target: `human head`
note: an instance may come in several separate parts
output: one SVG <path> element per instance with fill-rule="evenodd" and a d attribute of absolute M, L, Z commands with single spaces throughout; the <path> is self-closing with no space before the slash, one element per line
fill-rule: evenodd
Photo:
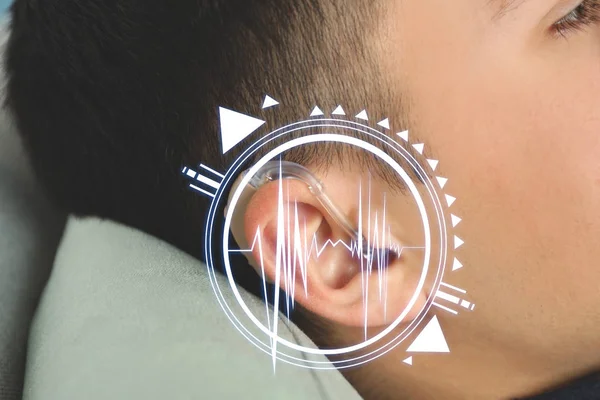
<path fill-rule="evenodd" d="M 320 103 L 342 101 L 361 105 L 378 101 L 382 84 L 372 59 L 371 38 L 379 20 L 379 1 L 291 1 L 265 0 L 249 2 L 244 0 L 178 1 L 176 7 L 170 1 L 152 0 L 141 3 L 129 0 L 116 2 L 63 0 L 46 9 L 35 1 L 14 1 L 12 8 L 12 32 L 7 49 L 6 68 L 8 76 L 7 101 L 27 146 L 40 182 L 61 207 L 77 215 L 96 215 L 126 223 L 160 237 L 200 257 L 204 253 L 200 245 L 207 202 L 182 186 L 179 177 L 181 166 L 201 162 L 223 171 L 240 152 L 233 150 L 222 156 L 218 131 L 217 108 L 221 106 L 252 114 L 260 109 L 252 106 L 267 93 L 276 93 L 280 101 L 295 106 L 267 120 L 276 123 L 298 119 L 304 108 Z M 312 156 L 306 153 L 295 156 L 297 160 Z"/>
<path fill-rule="evenodd" d="M 234 18 L 226 4 L 208 11 L 221 13 L 223 24 L 197 22 L 192 3 L 174 10 L 167 4 L 145 5 L 149 24 L 136 22 L 132 8 L 120 24 L 101 13 L 89 13 L 89 33 L 73 22 L 60 24 L 60 18 L 43 19 L 38 9 L 17 1 L 15 8 L 29 24 L 15 22 L 16 33 L 11 42 L 9 96 L 41 177 L 63 205 L 81 214 L 99 214 L 139 226 L 185 246 L 184 240 L 169 230 L 167 218 L 152 214 L 152 210 L 170 210 L 169 218 L 181 224 L 190 214 L 199 220 L 195 200 L 186 200 L 176 176 L 182 163 L 210 162 L 216 169 L 226 164 L 209 156 L 219 151 L 215 141 L 201 154 L 203 126 L 216 136 L 214 109 L 220 104 L 250 114 L 260 91 L 298 99 L 296 109 L 306 112 L 315 104 L 348 104 L 349 111 L 369 107 L 410 129 L 440 161 L 438 174 L 450 178 L 447 188 L 458 198 L 453 211 L 464 219 L 457 229 L 466 243 L 461 252 L 464 268 L 450 275 L 451 284 L 467 289 L 478 310 L 469 316 L 438 315 L 452 350 L 450 357 L 424 357 L 427 367 L 406 369 L 391 355 L 364 368 L 371 377 L 379 376 L 381 390 L 403 387 L 405 392 L 461 398 L 459 383 L 469 381 L 471 392 L 486 397 L 488 389 L 507 396 L 535 390 L 599 364 L 597 353 L 588 351 L 600 346 L 598 302 L 600 269 L 596 268 L 600 250 L 595 244 L 600 231 L 600 177 L 598 155 L 600 151 L 600 34 L 596 5 L 578 0 L 534 0 L 511 2 L 476 1 L 406 0 L 385 2 L 370 31 L 333 19 L 334 13 L 320 13 L 324 23 L 304 27 L 282 24 L 283 16 L 305 21 L 311 8 L 298 12 L 283 2 L 259 3 L 274 8 L 270 24 L 259 24 L 262 35 L 255 38 L 239 27 L 254 26 L 262 8 Z M 315 267 L 309 280 L 323 291 L 300 305 L 330 322 L 334 333 L 322 341 L 352 341 L 356 336 L 357 287 L 328 285 Z M 358 177 L 364 177 L 364 167 L 333 162 L 321 169 L 310 156 L 304 166 L 316 170 L 338 204 L 352 214 Z M 276 200 L 274 186 L 265 186 L 243 212 L 247 236 L 259 226 L 268 226 Z M 293 182 L 290 186 L 313 228 L 325 235 L 335 233 L 311 196 Z M 394 195 L 393 219 L 409 242 L 417 223 L 401 193 Z M 349 47 L 335 47 L 321 31 L 340 29 L 358 41 L 339 42 Z M 232 72 L 225 78 L 195 84 L 199 69 Z M 387 284 L 408 290 L 413 284 L 398 267 Z M 213 31 L 228 27 L 239 34 L 238 40 L 219 40 Z M 73 39 L 70 46 L 52 36 L 40 37 L 35 30 L 47 29 Z M 365 394 L 371 389 L 359 369 L 351 379 Z M 373 181 L 374 193 L 391 193 L 384 179 Z M 189 50 L 202 36 L 215 39 L 199 49 Z M 69 159 L 56 145 L 81 149 Z M 71 12 L 83 6 L 75 2 L 62 2 Z M 355 22 L 372 14 L 349 12 Z M 298 79 L 297 90 L 291 90 L 290 76 Z M 342 254 L 332 250 L 328 258 L 335 261 Z M 103 28 L 109 38 L 92 36 Z M 392 292 L 402 302 L 403 289 Z M 405 100 L 400 114 L 398 98 Z M 187 18 L 189 30 L 179 22 Z M 130 63 L 114 64 L 125 57 Z M 81 47 L 71 54 L 74 42 Z M 206 58 L 193 54 L 203 50 Z"/>

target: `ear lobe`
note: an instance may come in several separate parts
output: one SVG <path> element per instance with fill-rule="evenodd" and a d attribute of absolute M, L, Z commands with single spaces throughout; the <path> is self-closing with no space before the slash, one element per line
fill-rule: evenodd
<path fill-rule="evenodd" d="M 416 282 L 408 280 L 404 258 L 378 269 L 376 258 L 369 261 L 360 259 L 343 229 L 335 223 L 303 182 L 284 178 L 261 186 L 248 203 L 244 216 L 245 241 L 251 246 L 257 272 L 272 282 L 278 281 L 279 287 L 289 294 L 294 293 L 295 300 L 308 310 L 339 324 L 358 327 L 387 325 L 397 318 L 409 302 L 414 293 Z M 427 296 L 421 296 L 405 319 L 414 319 L 425 302 Z M 350 214 L 352 203 L 344 204 L 342 199 L 338 205 Z"/>

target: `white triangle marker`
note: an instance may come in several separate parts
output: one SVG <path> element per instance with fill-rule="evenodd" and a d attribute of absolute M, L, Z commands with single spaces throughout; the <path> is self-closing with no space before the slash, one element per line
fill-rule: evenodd
<path fill-rule="evenodd" d="M 362 110 L 358 115 L 357 114 L 355 118 L 364 120 L 368 121 L 368 116 L 366 110 Z"/>
<path fill-rule="evenodd" d="M 413 147 L 421 154 L 423 154 L 424 148 L 424 144 L 420 143 L 421 144 L 414 144 Z"/>
<path fill-rule="evenodd" d="M 450 351 L 444 335 L 436 315 L 431 320 L 407 350 L 407 352 L 417 352 L 440 353 L 449 353 Z"/>
<path fill-rule="evenodd" d="M 323 116 L 324 114 L 320 108 L 319 107 L 315 107 L 311 113 L 310 115 L 311 117 L 318 116 Z"/>
<path fill-rule="evenodd" d="M 267 95 L 266 96 L 263 103 L 262 108 L 263 109 L 269 108 L 281 104 L 275 100 L 271 97 Z"/>
<path fill-rule="evenodd" d="M 448 195 L 446 195 L 446 199 L 449 207 L 453 206 L 452 205 L 456 200 L 456 198 L 452 196 Z"/>
<path fill-rule="evenodd" d="M 457 236 L 454 237 L 455 245 L 455 250 L 464 244 L 464 241 L 462 240 Z"/>
<path fill-rule="evenodd" d="M 402 132 L 397 133 L 397 137 L 398 136 L 403 139 L 403 140 L 408 142 L 408 137 L 409 131 L 407 130 Z"/>
<path fill-rule="evenodd" d="M 446 178 L 440 177 L 436 177 L 439 183 L 441 188 L 443 189 L 448 181 L 448 179 Z"/>
<path fill-rule="evenodd" d="M 339 115 L 344 116 L 346 115 L 343 109 L 340 104 L 332 113 L 332 115 Z"/>
<path fill-rule="evenodd" d="M 389 119 L 387 118 L 382 121 L 379 122 L 378 125 L 384 127 L 382 128 L 390 129 Z"/>
<path fill-rule="evenodd" d="M 462 220 L 462 219 L 452 214 L 451 215 L 451 216 L 453 227 L 456 227 Z"/>
<path fill-rule="evenodd" d="M 403 363 L 410 365 L 413 365 L 413 357 L 411 356 L 409 357 L 404 360 L 403 359 Z"/>
<path fill-rule="evenodd" d="M 459 260 L 455 258 L 454 261 L 453 265 L 452 270 L 455 271 L 462 268 L 463 266 L 463 265 Z"/>
<path fill-rule="evenodd" d="M 230 150 L 264 124 L 267 122 L 240 113 L 220 107 L 219 108 L 221 131 L 221 137 L 223 152 L 223 154 Z"/>
<path fill-rule="evenodd" d="M 435 171 L 439 163 L 439 161 L 437 160 L 433 160 L 429 159 L 427 160 L 433 171 Z"/>

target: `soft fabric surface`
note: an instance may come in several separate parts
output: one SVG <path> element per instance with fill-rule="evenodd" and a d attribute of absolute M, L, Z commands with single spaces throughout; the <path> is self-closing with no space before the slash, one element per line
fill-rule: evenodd
<path fill-rule="evenodd" d="M 317 372 L 278 362 L 275 375 L 270 357 L 250 344 L 232 325 L 219 306 L 208 278 L 206 267 L 194 259 L 157 239 L 114 223 L 89 219 L 71 221 L 30 334 L 24 399 L 225 399 L 237 397 L 247 399 L 359 399 L 358 395 L 337 371 Z M 49 204 L 35 181 L 21 143 L 8 116 L 0 111 L 0 400 L 21 399 L 29 327 L 43 289 L 51 270 L 66 218 Z M 294 326 L 281 320 L 280 335 L 292 342 L 314 347 L 308 338 Z M 261 301 L 242 291 L 249 307 L 257 316 L 265 311 Z M 6 42 L 6 27 L 0 28 L 0 45 Z M 326 363 L 326 358 L 309 356 Z"/>
<path fill-rule="evenodd" d="M 34 180 L 20 140 L 9 117 L 1 109 L 0 114 L 0 399 L 7 400 L 20 399 L 23 379 L 28 332 L 29 326 L 39 297 L 50 271 L 57 245 L 60 239 L 66 218 L 51 207 Z M 5 24 L 0 26 L 0 54 L 2 54 L 7 36 Z M 4 76 L 0 75 L 0 86 L 4 88 Z M 4 98 L 2 94 L 0 100 L 3 104 Z"/>
<path fill-rule="evenodd" d="M 25 399 L 145 399 L 341 399 L 350 400 L 360 398 L 338 371 L 316 371 L 277 362 L 275 375 L 271 358 L 248 342 L 234 327 L 220 307 L 210 283 L 205 265 L 162 241 L 135 230 L 110 222 L 93 219 L 76 220 L 70 219 L 55 265 L 32 327 L 25 387 Z M 279 324 L 280 335 L 292 342 L 314 347 L 308 338 L 292 324 L 285 325 L 282 317 Z M 241 290 L 247 305 L 258 318 L 263 318 L 265 303 Z M 229 304 L 236 304 L 228 290 L 224 294 Z M 228 288 L 227 282 L 221 279 L 220 287 Z M 327 362 L 324 357 L 310 357 Z"/>

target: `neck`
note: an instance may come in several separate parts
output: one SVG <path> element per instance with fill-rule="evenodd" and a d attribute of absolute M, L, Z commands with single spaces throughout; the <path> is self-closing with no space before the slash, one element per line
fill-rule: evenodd
<path fill-rule="evenodd" d="M 518 343 L 504 343 L 488 333 L 479 332 L 471 327 L 465 326 L 455 319 L 443 322 L 438 314 L 451 353 L 406 353 L 410 339 L 384 356 L 370 362 L 360 368 L 343 371 L 346 377 L 365 399 L 415 399 L 477 400 L 524 397 L 543 392 L 561 382 L 566 382 L 586 372 L 583 368 L 578 369 L 575 365 L 557 361 L 523 349 Z M 402 362 L 409 356 L 413 356 L 413 365 L 408 365 Z M 357 332 L 347 333 L 353 337 Z"/>

